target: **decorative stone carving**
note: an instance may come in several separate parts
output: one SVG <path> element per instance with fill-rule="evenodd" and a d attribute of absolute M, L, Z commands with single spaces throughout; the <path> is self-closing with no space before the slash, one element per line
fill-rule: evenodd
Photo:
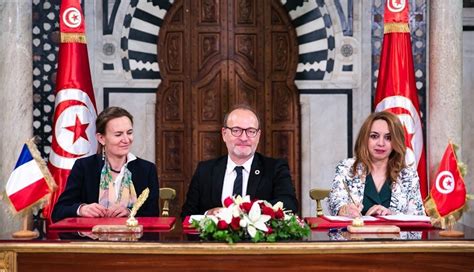
<path fill-rule="evenodd" d="M 340 49 L 341 53 L 344 57 L 348 57 L 352 56 L 353 52 L 353 48 L 351 44 L 343 44 Z"/>
<path fill-rule="evenodd" d="M 183 115 L 182 111 L 183 107 L 183 86 L 182 82 L 173 82 L 167 90 L 164 96 L 164 105 L 165 109 L 164 114 L 165 112 L 164 122 L 183 122 Z"/>
<path fill-rule="evenodd" d="M 255 69 L 256 67 L 255 53 L 256 51 L 256 37 L 253 35 L 236 35 L 237 43 L 237 49 L 236 51 L 247 60 L 249 65 L 251 65 L 251 67 Z"/>
<path fill-rule="evenodd" d="M 184 16 L 183 13 L 183 9 L 181 6 L 173 15 L 171 22 L 174 24 L 183 24 L 184 20 L 183 21 Z"/>
<path fill-rule="evenodd" d="M 253 87 L 248 84 L 238 75 L 237 78 L 237 87 L 238 103 L 242 103 L 247 104 L 255 108 L 257 108 L 256 102 L 257 92 L 256 88 Z"/>
<path fill-rule="evenodd" d="M 114 44 L 110 43 L 105 43 L 103 46 L 102 50 L 104 54 L 104 55 L 108 56 L 112 56 L 115 52 L 115 48 Z"/>
<path fill-rule="evenodd" d="M 200 47 L 201 49 L 199 61 L 199 69 L 201 70 L 206 63 L 213 56 L 217 55 L 220 46 L 219 41 L 219 34 L 202 34 L 204 35 L 200 35 L 200 41 L 201 45 Z"/>
<path fill-rule="evenodd" d="M 292 114 L 293 108 L 292 97 L 290 91 L 284 82 L 283 82 L 273 84 L 272 93 L 272 110 L 273 108 L 272 122 L 275 123 L 290 122 L 292 119 Z"/>
<path fill-rule="evenodd" d="M 219 122 L 220 118 L 219 116 L 220 114 L 219 110 L 220 100 L 220 95 L 219 97 L 220 89 L 220 85 L 221 77 L 219 72 L 212 80 L 209 84 L 199 90 L 200 95 L 195 99 L 199 99 L 201 101 L 202 109 L 200 113 L 201 118 L 200 119 L 201 122 L 205 122 L 214 121 Z"/>
<path fill-rule="evenodd" d="M 275 49 L 273 56 L 273 71 L 286 71 L 288 68 L 289 46 L 288 36 L 286 34 L 282 33 L 274 33 L 273 36 L 273 46 Z"/>
<path fill-rule="evenodd" d="M 217 8 L 218 6 L 215 0 L 204 0 L 200 3 L 202 4 L 201 13 L 202 18 L 202 22 L 209 23 L 217 23 L 218 21 Z"/>
<path fill-rule="evenodd" d="M 184 158 L 184 154 L 182 148 L 183 144 L 183 133 L 178 131 L 173 132 L 163 132 L 163 146 L 165 159 L 163 163 L 165 169 L 162 169 L 163 173 L 177 172 L 179 173 L 183 171 L 183 163 L 182 159 Z"/>
<path fill-rule="evenodd" d="M 208 160 L 216 158 L 220 156 L 221 142 L 222 142 L 220 133 L 210 132 L 212 133 L 201 133 L 200 137 L 201 139 L 201 145 L 202 151 L 200 152 L 201 156 L 201 160 Z"/>
<path fill-rule="evenodd" d="M 274 131 L 272 135 L 273 151 L 273 156 L 279 158 L 289 158 L 291 153 L 290 147 L 294 145 L 293 144 L 292 133 L 289 131 Z"/>
<path fill-rule="evenodd" d="M 16 253 L 12 251 L 2 251 L 4 252 L 0 252 L 0 272 L 7 271 L 17 271 L 16 260 Z"/>
<path fill-rule="evenodd" d="M 166 38 L 167 60 L 167 68 L 169 72 L 175 72 L 177 73 L 182 72 L 183 67 L 182 62 L 182 53 L 183 41 L 182 34 L 178 32 L 173 32 L 175 33 L 169 33 Z"/>
<path fill-rule="evenodd" d="M 253 24 L 253 11 L 254 7 L 253 6 L 253 2 L 252 2 L 248 0 L 241 0 L 239 1 L 238 10 L 238 16 L 237 23 L 240 24 Z"/>
<path fill-rule="evenodd" d="M 278 13 L 274 8 L 272 8 L 271 15 L 271 21 L 272 25 L 284 25 L 284 23 L 281 17 Z"/>

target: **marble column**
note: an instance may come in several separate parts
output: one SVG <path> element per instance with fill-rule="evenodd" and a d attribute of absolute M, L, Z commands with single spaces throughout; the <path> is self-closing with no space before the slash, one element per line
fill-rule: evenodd
<path fill-rule="evenodd" d="M 463 137 L 461 146 L 463 150 L 468 150 L 463 153 L 462 160 L 467 166 L 468 171 L 464 179 L 469 194 L 474 194 L 474 152 L 471 151 L 474 150 L 474 126 L 471 125 L 474 123 L 474 111 L 472 105 L 474 105 L 474 53 L 474 31 L 463 31 L 463 96 L 462 100 L 463 106 Z M 463 8 L 463 25 L 474 26 L 474 8 Z M 463 216 L 463 223 L 472 227 L 474 226 L 474 200 L 472 200 L 467 203 L 471 210 Z"/>
<path fill-rule="evenodd" d="M 431 177 L 435 174 L 438 166 L 448 142 L 450 140 L 457 144 L 461 144 L 462 136 L 462 24 L 462 1 L 456 0 L 431 0 L 429 4 L 429 99 L 428 121 L 427 124 L 429 173 Z"/>
<path fill-rule="evenodd" d="M 0 114 L 0 191 L 3 192 L 8 179 L 12 171 L 25 140 L 32 136 L 32 21 L 32 0 L 18 0 L 16 1 L 0 1 L 0 103 L 1 107 Z M 13 216 L 6 200 L 2 200 L 0 204 L 0 237 L 17 230 L 21 227 L 21 219 Z"/>

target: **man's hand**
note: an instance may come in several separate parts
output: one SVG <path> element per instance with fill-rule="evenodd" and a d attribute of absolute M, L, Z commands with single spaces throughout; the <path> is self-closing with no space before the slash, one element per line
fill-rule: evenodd
<path fill-rule="evenodd" d="M 206 211 L 205 215 L 215 215 L 223 208 L 221 207 L 216 207 L 218 208 L 213 208 Z"/>

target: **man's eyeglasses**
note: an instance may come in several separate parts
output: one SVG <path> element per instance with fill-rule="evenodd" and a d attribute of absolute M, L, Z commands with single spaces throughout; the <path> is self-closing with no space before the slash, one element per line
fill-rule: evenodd
<path fill-rule="evenodd" d="M 252 138 L 256 137 L 258 133 L 259 129 L 253 128 L 252 127 L 244 129 L 239 127 L 229 127 L 225 126 L 224 128 L 229 129 L 234 137 L 240 137 L 242 134 L 244 130 L 247 136 L 247 137 Z"/>

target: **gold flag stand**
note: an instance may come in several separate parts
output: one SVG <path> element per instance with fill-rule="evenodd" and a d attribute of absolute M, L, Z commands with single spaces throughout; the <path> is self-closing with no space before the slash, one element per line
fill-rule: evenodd
<path fill-rule="evenodd" d="M 23 215 L 23 229 L 15 232 L 12 235 L 13 238 L 28 239 L 33 239 L 38 237 L 38 232 L 28 230 L 28 216 L 25 212 Z"/>
<path fill-rule="evenodd" d="M 456 230 L 454 230 L 454 225 L 456 224 L 456 220 L 454 216 L 450 215 L 445 221 L 447 226 L 446 230 L 444 230 L 440 231 L 439 234 L 440 236 L 447 237 L 464 237 L 464 232 Z M 443 224 L 440 226 L 444 229 L 444 224 Z"/>
<path fill-rule="evenodd" d="M 439 235 L 445 237 L 464 237 L 464 232 L 451 229 L 447 229 L 449 230 L 444 230 L 439 232 Z"/>

